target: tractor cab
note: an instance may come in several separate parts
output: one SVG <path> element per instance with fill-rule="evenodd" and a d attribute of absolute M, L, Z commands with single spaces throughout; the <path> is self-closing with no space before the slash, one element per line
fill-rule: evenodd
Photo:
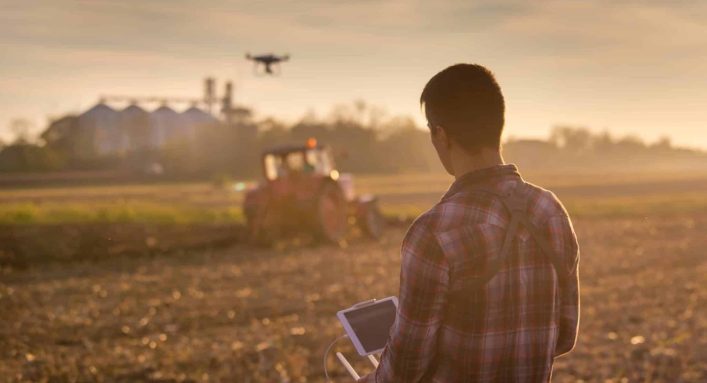
<path fill-rule="evenodd" d="M 316 139 L 309 139 L 306 145 L 290 145 L 277 147 L 264 152 L 263 157 L 263 165 L 264 175 L 267 180 L 272 181 L 279 179 L 286 178 L 293 175 L 302 175 L 319 176 L 337 178 L 338 174 L 334 167 L 334 162 L 330 151 L 328 147 L 317 144 Z"/>
<path fill-rule="evenodd" d="M 271 189 L 271 193 L 279 198 L 288 198 L 303 201 L 312 200 L 314 194 L 318 193 L 325 183 L 336 183 L 347 201 L 354 197 L 353 185 L 348 174 L 341 177 L 335 166 L 331 151 L 328 146 L 319 145 L 315 139 L 309 138 L 305 145 L 289 145 L 274 147 L 264 152 L 262 158 L 264 176 Z"/>

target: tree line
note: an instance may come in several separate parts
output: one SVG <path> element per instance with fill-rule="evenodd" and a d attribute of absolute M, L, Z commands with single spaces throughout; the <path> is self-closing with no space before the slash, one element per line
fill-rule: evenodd
<path fill-rule="evenodd" d="M 346 172 L 366 173 L 438 172 L 442 171 L 429 140 L 429 132 L 417 125 L 412 118 L 401 116 L 387 116 L 380 108 L 358 101 L 351 104 L 335 106 L 327 116 L 320 117 L 310 112 L 295 123 L 286 123 L 275 118 L 253 119 L 250 113 L 244 113 L 238 121 L 220 122 L 204 127 L 191 139 L 170 141 L 160 148 L 135 150 L 116 156 L 94 156 L 84 147 L 90 144 L 72 123 L 69 115 L 53 121 L 39 137 L 30 139 L 25 132 L 17 132 L 15 141 L 5 145 L 0 144 L 0 173 L 17 173 L 88 170 L 124 170 L 172 177 L 204 178 L 218 176 L 245 178 L 257 177 L 261 172 L 260 156 L 263 150 L 281 144 L 304 143 L 310 136 L 331 147 L 339 168 Z M 667 137 L 650 144 L 634 136 L 617 137 L 607 132 L 596 133 L 586 127 L 556 126 L 546 139 L 509 138 L 504 141 L 503 150 L 506 160 L 534 170 L 560 171 L 612 169 L 616 170 L 707 169 L 707 152 L 674 147 Z"/>

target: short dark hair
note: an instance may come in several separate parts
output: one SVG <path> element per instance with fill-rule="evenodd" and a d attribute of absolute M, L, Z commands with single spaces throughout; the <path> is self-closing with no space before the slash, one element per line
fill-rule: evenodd
<path fill-rule="evenodd" d="M 425 112 L 428 122 L 433 126 L 441 126 L 449 136 L 465 149 L 470 152 L 477 152 L 483 147 L 500 148 L 501 135 L 503 130 L 505 105 L 503 96 L 499 85 L 491 72 L 483 66 L 475 64 L 456 64 L 445 69 L 438 73 L 429 80 L 421 94 L 420 102 L 425 108 Z"/>

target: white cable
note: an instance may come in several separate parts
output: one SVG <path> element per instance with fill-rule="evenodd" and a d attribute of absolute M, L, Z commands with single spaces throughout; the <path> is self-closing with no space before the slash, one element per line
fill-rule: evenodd
<path fill-rule="evenodd" d="M 323 365 L 326 379 L 327 383 L 331 381 L 329 375 L 328 376 L 327 363 L 327 358 L 329 353 L 334 345 L 335 344 L 340 340 L 344 338 L 347 338 L 348 336 L 347 334 L 343 334 L 330 343 L 325 352 L 323 360 Z"/>
<path fill-rule="evenodd" d="M 373 366 L 373 367 L 377 369 L 379 365 L 379 362 L 374 355 L 370 354 L 367 357 L 369 361 L 370 361 Z"/>
<path fill-rule="evenodd" d="M 354 380 L 355 381 L 357 381 L 361 378 L 345 357 L 341 352 L 336 352 L 336 356 L 347 371 Z"/>

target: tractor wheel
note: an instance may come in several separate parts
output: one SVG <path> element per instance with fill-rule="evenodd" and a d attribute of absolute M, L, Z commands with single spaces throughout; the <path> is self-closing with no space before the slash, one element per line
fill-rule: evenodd
<path fill-rule="evenodd" d="M 365 234 L 372 238 L 377 239 L 382 236 L 385 224 L 383 215 L 381 213 L 376 200 L 365 201 L 367 202 L 362 202 L 360 208 L 360 215 L 357 221 L 358 221 L 360 227 Z"/>
<path fill-rule="evenodd" d="M 267 247 L 271 245 L 275 242 L 277 236 L 275 234 L 272 229 L 266 229 L 261 226 L 248 226 L 249 243 L 253 245 L 258 246 L 262 246 Z"/>
<path fill-rule="evenodd" d="M 348 225 L 347 202 L 341 189 L 335 183 L 327 182 L 323 186 L 317 197 L 315 205 L 315 229 L 317 237 L 321 240 L 333 243 L 338 243 L 346 236 L 348 229 Z"/>
<path fill-rule="evenodd" d="M 252 211 L 251 214 L 246 214 L 246 223 L 249 242 L 258 246 L 269 246 L 278 239 L 279 231 L 273 215 L 273 210 L 268 201 Z"/>

